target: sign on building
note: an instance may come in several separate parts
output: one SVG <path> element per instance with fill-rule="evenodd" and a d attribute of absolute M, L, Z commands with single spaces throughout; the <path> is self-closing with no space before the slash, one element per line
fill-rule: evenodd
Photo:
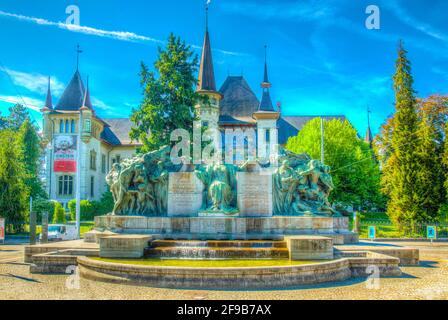
<path fill-rule="evenodd" d="M 427 226 L 427 238 L 432 240 L 437 238 L 436 227 L 434 226 Z"/>
<path fill-rule="evenodd" d="M 1 240 L 4 244 L 5 238 L 5 220 L 4 218 L 0 218 L 0 242 Z"/>
<path fill-rule="evenodd" d="M 368 238 L 372 240 L 376 238 L 376 230 L 375 226 L 369 226 L 368 229 Z"/>
<path fill-rule="evenodd" d="M 66 135 L 56 136 L 54 146 L 54 172 L 71 173 L 76 172 L 76 158 L 77 144 L 77 140 L 76 136 Z"/>

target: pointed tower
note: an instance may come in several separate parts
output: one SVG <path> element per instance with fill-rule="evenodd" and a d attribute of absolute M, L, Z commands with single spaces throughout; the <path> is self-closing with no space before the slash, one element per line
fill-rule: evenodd
<path fill-rule="evenodd" d="M 369 108 L 367 110 L 368 122 L 368 126 L 366 132 L 365 138 L 365 142 L 372 146 L 373 140 L 373 136 L 371 131 L 370 120 L 370 114 L 371 112 Z"/>
<path fill-rule="evenodd" d="M 45 141 L 47 142 L 51 141 L 52 135 L 52 124 L 49 118 L 50 113 L 53 111 L 53 106 L 51 90 L 51 79 L 52 78 L 48 77 L 48 85 L 47 94 L 46 98 L 45 105 L 41 110 L 43 114 L 43 132 Z"/>
<path fill-rule="evenodd" d="M 273 162 L 278 154 L 278 136 L 277 121 L 280 117 L 280 113 L 274 109 L 270 95 L 270 91 L 269 90 L 272 86 L 269 80 L 267 62 L 267 46 L 265 46 L 265 61 L 263 82 L 261 83 L 262 93 L 262 98 L 258 110 L 254 112 L 253 117 L 257 122 L 257 144 L 258 158 L 269 160 Z"/>
<path fill-rule="evenodd" d="M 80 111 L 83 124 L 82 127 L 82 132 L 81 137 L 83 141 L 83 142 L 88 143 L 90 140 L 92 136 L 92 118 L 94 114 L 93 107 L 91 102 L 89 84 L 89 80 L 87 77 L 87 87 L 83 98 L 82 107 L 79 109 Z"/>
<path fill-rule="evenodd" d="M 198 80 L 197 91 L 204 99 L 200 99 L 195 107 L 197 113 L 201 121 L 202 126 L 206 126 L 211 129 L 218 129 L 219 113 L 220 115 L 219 104 L 223 97 L 216 89 L 211 46 L 208 25 L 208 5 L 206 8 L 206 27 L 202 53 Z"/>

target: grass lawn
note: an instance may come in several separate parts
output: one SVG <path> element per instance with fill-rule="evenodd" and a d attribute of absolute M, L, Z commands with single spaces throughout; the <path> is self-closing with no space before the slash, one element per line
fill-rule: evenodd
<path fill-rule="evenodd" d="M 91 231 L 94 227 L 94 222 L 92 221 L 88 221 L 86 222 L 81 222 L 80 227 L 80 232 L 82 238 L 84 234 L 85 233 Z M 23 227 L 25 228 L 25 232 L 21 233 L 12 234 L 10 235 L 19 236 L 29 236 L 29 225 L 27 224 Z M 41 225 L 37 225 L 36 228 L 36 232 L 38 236 L 41 232 Z M 69 222 L 66 224 L 75 224 L 75 222 Z"/>
<path fill-rule="evenodd" d="M 326 262 L 324 261 L 293 261 L 285 259 L 271 260 L 188 260 L 154 259 L 114 259 L 98 258 L 96 257 L 91 259 L 105 262 L 137 265 L 167 267 L 192 267 L 197 268 L 206 267 L 210 268 L 219 267 L 225 267 L 229 268 L 236 267 L 259 267 L 282 266 L 290 266 Z"/>

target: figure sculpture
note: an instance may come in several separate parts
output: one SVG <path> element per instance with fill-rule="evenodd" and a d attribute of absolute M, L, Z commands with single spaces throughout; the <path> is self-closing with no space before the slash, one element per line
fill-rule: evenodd
<path fill-rule="evenodd" d="M 121 164 L 114 164 L 111 171 L 106 177 L 106 181 L 109 186 L 114 198 L 114 207 L 111 214 L 116 215 L 163 215 L 166 211 L 167 206 L 168 170 L 169 165 L 167 154 L 167 147 L 162 149 L 129 159 L 123 160 Z"/>
<path fill-rule="evenodd" d="M 274 213 L 278 215 L 311 215 L 315 214 L 320 215 L 333 215 L 338 213 L 332 207 L 328 199 L 331 191 L 335 188 L 330 174 L 330 167 L 322 164 L 319 160 L 311 160 L 309 156 L 305 154 L 299 155 L 283 150 L 281 157 L 282 164 L 273 174 Z"/>

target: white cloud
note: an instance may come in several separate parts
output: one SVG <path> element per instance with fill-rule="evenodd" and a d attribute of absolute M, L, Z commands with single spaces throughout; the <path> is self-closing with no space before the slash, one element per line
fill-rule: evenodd
<path fill-rule="evenodd" d="M 6 72 L 10 76 L 12 80 L 15 85 L 23 87 L 32 92 L 37 93 L 42 95 L 47 92 L 48 84 L 48 76 L 43 75 L 38 73 L 29 73 L 10 69 L 6 67 L 0 70 Z M 63 83 L 53 76 L 51 79 L 51 89 L 53 94 L 57 96 L 61 94 L 65 87 Z"/>
<path fill-rule="evenodd" d="M 40 112 L 40 111 L 44 104 L 44 102 L 40 100 L 29 97 L 23 97 L 23 102 L 22 99 L 15 96 L 8 96 L 0 95 L 0 101 L 1 101 L 12 104 L 22 104 L 22 106 L 25 102 L 25 107 L 26 107 L 34 111 Z"/>
<path fill-rule="evenodd" d="M 110 38 L 123 41 L 138 42 L 150 42 L 160 44 L 166 43 L 166 41 L 153 38 L 126 31 L 111 31 L 99 29 L 87 26 L 82 26 L 51 21 L 46 19 L 5 12 L 0 10 L 0 16 L 3 16 L 40 25 L 57 27 L 57 28 L 73 32 L 81 33 L 94 36 Z M 222 54 L 234 56 L 245 55 L 239 53 L 220 49 L 213 50 Z M 190 45 L 195 49 L 202 49 L 202 47 L 197 45 Z"/>
<path fill-rule="evenodd" d="M 71 25 L 61 22 L 55 22 L 40 18 L 32 17 L 0 11 L 0 16 L 4 16 L 41 25 L 49 26 L 53 26 L 73 32 L 83 33 L 85 34 L 111 38 L 126 41 L 147 41 L 161 43 L 162 41 L 152 38 L 136 34 L 132 32 L 122 31 L 111 31 L 103 30 L 86 26 Z"/>
<path fill-rule="evenodd" d="M 430 37 L 444 42 L 448 42 L 448 36 L 439 30 L 424 22 L 420 21 L 409 14 L 403 9 L 404 5 L 395 1 L 387 1 L 387 5 L 390 9 L 391 13 L 392 11 L 398 19 L 409 26 L 425 34 Z"/>

